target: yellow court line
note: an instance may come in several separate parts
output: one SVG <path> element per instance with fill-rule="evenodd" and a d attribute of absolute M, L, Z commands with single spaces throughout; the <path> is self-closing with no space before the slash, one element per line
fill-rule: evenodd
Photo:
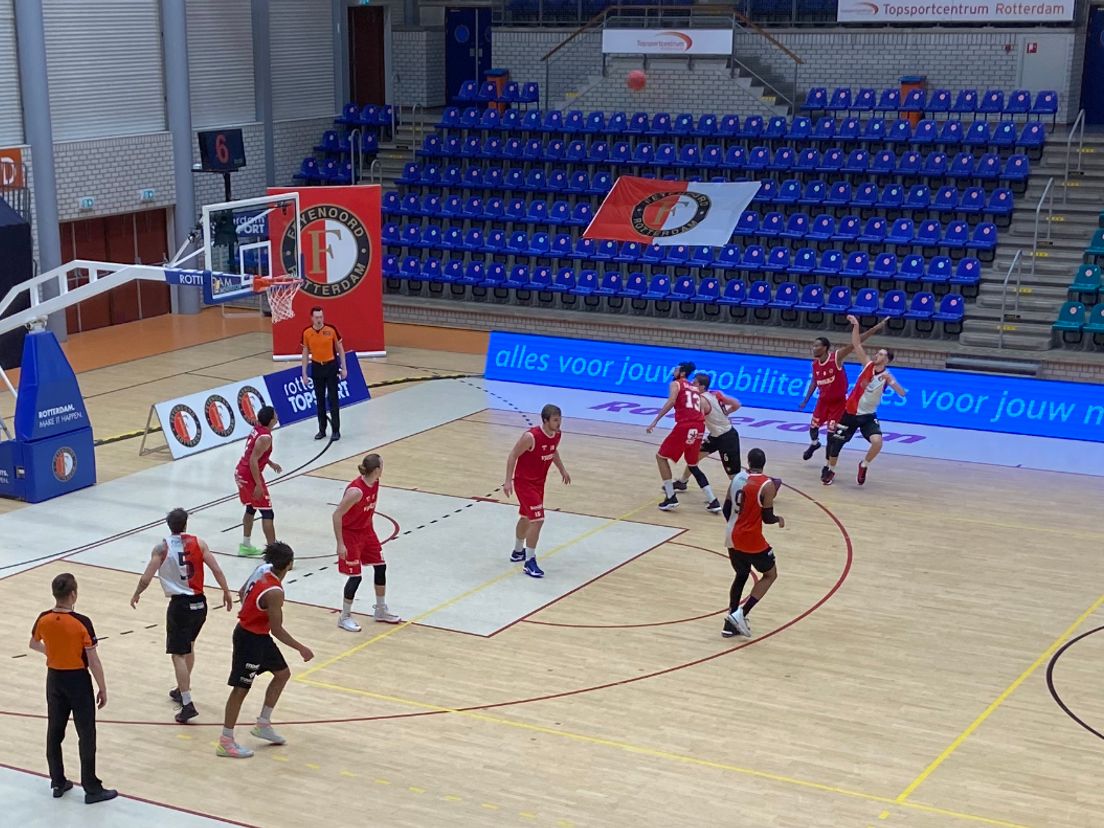
<path fill-rule="evenodd" d="M 310 667 L 294 677 L 298 681 L 305 681 L 312 675 L 335 664 L 392 635 L 432 615 L 505 580 L 516 577 L 518 573 L 516 569 L 512 568 L 501 574 L 419 614 L 368 639 L 331 658 Z M 654 498 L 617 517 L 607 519 L 598 525 L 542 553 L 541 558 L 547 559 L 567 548 L 578 543 L 612 525 L 629 519 L 655 502 Z"/>
<path fill-rule="evenodd" d="M 904 803 L 912 794 L 945 760 L 950 757 L 983 722 L 1012 695 L 1015 690 L 1049 659 L 1051 655 L 1069 639 L 1077 628 L 1098 609 L 1104 604 L 1104 595 L 1101 595 L 1022 673 L 972 722 L 952 741 L 950 745 L 917 776 L 898 796 L 894 801 L 899 804 Z"/>
<path fill-rule="evenodd" d="M 891 798 L 778 774 L 630 743 L 491 715 L 477 711 L 469 711 L 310 679 L 302 679 L 304 684 L 319 688 L 357 695 L 363 697 L 436 712 L 454 714 L 467 718 L 522 730 L 556 736 L 575 741 L 612 748 L 636 754 L 702 767 L 706 767 L 812 790 L 868 801 L 891 805 L 1005 828 L 1029 828 L 1021 824 L 912 802 L 898 802 Z"/>

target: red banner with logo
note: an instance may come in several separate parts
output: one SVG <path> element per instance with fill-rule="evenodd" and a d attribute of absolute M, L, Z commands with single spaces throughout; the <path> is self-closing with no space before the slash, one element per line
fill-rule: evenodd
<path fill-rule="evenodd" d="M 268 195 L 298 192 L 299 198 L 303 285 L 293 303 L 294 318 L 273 324 L 273 356 L 278 357 L 300 356 L 302 349 L 301 334 L 310 323 L 310 308 L 322 306 L 326 322 L 335 326 L 341 334 L 345 350 L 367 355 L 384 353 L 381 269 L 382 246 L 380 240 L 381 187 L 371 185 L 347 187 L 269 188 Z M 285 268 L 289 268 L 295 257 L 294 239 L 288 236 L 286 227 L 279 227 L 274 212 L 269 236 L 279 245 Z"/>

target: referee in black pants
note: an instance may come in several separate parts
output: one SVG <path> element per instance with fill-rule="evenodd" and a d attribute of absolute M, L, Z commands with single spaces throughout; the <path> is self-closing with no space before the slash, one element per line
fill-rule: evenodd
<path fill-rule="evenodd" d="M 304 329 L 302 337 L 302 378 L 305 386 L 308 378 L 308 361 L 310 368 L 310 375 L 316 395 L 319 430 L 314 439 L 321 440 L 326 437 L 327 427 L 326 411 L 328 406 L 333 442 L 340 439 L 339 383 L 347 377 L 346 358 L 340 335 L 334 326 L 325 323 L 322 307 L 316 306 L 311 309 L 311 326 Z"/>
<path fill-rule="evenodd" d="M 33 627 L 29 644 L 31 648 L 46 655 L 48 669 L 46 687 L 48 722 L 46 752 L 54 799 L 62 796 L 74 786 L 65 776 L 62 745 L 71 714 L 78 734 L 82 784 L 87 805 L 114 799 L 118 792 L 105 788 L 95 771 L 96 747 L 96 709 L 106 706 L 107 694 L 103 668 L 96 650 L 97 640 L 91 620 L 73 610 L 77 597 L 77 583 L 73 574 L 65 573 L 55 577 L 51 585 L 56 607 L 40 614 Z M 92 684 L 93 675 L 99 690 L 94 695 Z"/>

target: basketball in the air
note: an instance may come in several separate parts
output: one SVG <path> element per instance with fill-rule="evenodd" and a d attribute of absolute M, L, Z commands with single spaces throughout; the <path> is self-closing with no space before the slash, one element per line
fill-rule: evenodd
<path fill-rule="evenodd" d="M 627 75 L 626 81 L 628 88 L 634 91 L 639 91 L 644 89 L 646 85 L 646 75 L 641 69 L 635 69 L 630 71 Z"/>

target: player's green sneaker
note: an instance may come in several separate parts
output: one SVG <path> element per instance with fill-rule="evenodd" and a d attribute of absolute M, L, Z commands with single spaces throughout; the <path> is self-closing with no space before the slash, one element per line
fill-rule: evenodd
<path fill-rule="evenodd" d="M 254 546 L 244 543 L 239 544 L 238 551 L 239 556 L 250 557 L 256 557 L 262 555 L 262 550 Z"/>

